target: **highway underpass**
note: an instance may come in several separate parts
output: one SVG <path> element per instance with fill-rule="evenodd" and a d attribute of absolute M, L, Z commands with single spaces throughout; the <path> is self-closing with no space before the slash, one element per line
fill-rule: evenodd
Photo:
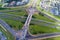
<path fill-rule="evenodd" d="M 32 19 L 32 16 L 36 9 L 33 8 L 36 6 L 36 5 L 37 0 L 36 1 L 34 0 L 33 1 L 31 6 L 32 8 L 27 9 L 30 11 L 28 12 L 29 14 L 25 23 L 21 31 L 16 32 L 16 31 L 11 28 L 10 27 L 9 25 L 2 20 L 0 20 L 0 23 L 3 27 L 4 25 L 4 29 L 5 28 L 14 36 L 20 39 L 17 40 L 24 40 L 27 34 L 27 33 L 31 19 Z M 43 34 L 39 36 L 35 36 L 33 37 L 34 36 L 28 37 L 33 39 L 34 38 L 43 38 L 41 39 L 48 38 L 60 36 L 60 33 L 52 33 L 50 34 Z"/>

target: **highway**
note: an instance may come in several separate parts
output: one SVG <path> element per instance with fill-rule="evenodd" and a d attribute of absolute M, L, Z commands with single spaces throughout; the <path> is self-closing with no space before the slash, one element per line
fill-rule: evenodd
<path fill-rule="evenodd" d="M 38 11 L 45 15 L 45 17 L 49 18 L 55 21 L 60 23 L 60 20 L 53 15 L 52 15 L 47 12 L 45 12 L 45 13 L 40 10 Z M 43 5 L 42 2 L 41 5 Z M 40 4 L 39 5 L 41 8 Z M 41 1 L 40 0 L 40 2 L 41 2 Z M 42 9 L 43 9 L 43 8 L 42 7 Z"/>
<path fill-rule="evenodd" d="M 31 39 L 35 38 L 38 38 L 43 39 L 55 37 L 60 36 L 60 33 L 57 33 L 56 31 L 56 33 L 44 34 L 37 36 L 32 36 L 32 35 L 28 38 L 27 39 L 31 38 L 29 39 L 33 38 Z M 44 15 L 45 16 L 51 19 L 57 21 L 55 22 L 60 22 L 60 21 L 55 18 L 52 17 L 48 15 L 43 13 Z M 38 12 L 40 12 L 39 10 Z"/>
<path fill-rule="evenodd" d="M 3 10 L 5 11 L 0 11 L 0 13 L 4 12 L 2 13 L 9 12 L 16 12 L 21 10 Z"/>
<path fill-rule="evenodd" d="M 0 37 L 1 39 L 0 40 L 7 40 L 6 36 L 2 34 L 4 33 L 0 32 Z"/>
<path fill-rule="evenodd" d="M 0 14 L 0 18 L 10 19 L 10 20 L 13 19 L 12 20 L 23 21 L 21 22 L 25 21 L 23 19 L 27 18 L 22 16 L 21 17 L 19 16 L 15 16 L 11 14 L 1 13 Z M 47 26 L 55 23 L 51 22 L 48 22 L 43 20 L 39 20 L 32 18 L 32 22 L 31 23 L 35 24 L 39 23 L 40 26 L 40 24 L 45 22 L 47 24 L 41 24 Z M 56 26 L 58 26 L 57 24 Z M 11 17 L 12 17 L 12 18 L 11 18 Z"/>
<path fill-rule="evenodd" d="M 10 19 L 11 20 L 12 19 L 12 20 L 22 21 L 23 22 L 24 20 L 23 19 L 27 18 L 23 16 L 16 16 L 11 14 L 6 14 L 6 13 L 0 13 L 0 18 Z M 56 28 L 57 26 L 60 26 L 58 24 L 54 24 L 53 22 L 48 22 L 43 20 L 38 20 L 33 18 L 33 17 L 31 23 L 33 23 L 33 24 L 37 24 L 37 25 L 45 25 L 45 26 L 48 26 L 54 24 L 53 26 L 51 26 L 52 28 Z M 45 22 L 45 23 L 44 23 Z M 42 23 L 43 23 L 43 24 Z M 55 26 L 54 26 L 55 25 Z"/>
<path fill-rule="evenodd" d="M 23 21 L 20 19 L 25 19 L 27 17 L 21 16 L 16 16 L 12 14 L 0 13 L 0 18 L 4 18 L 9 19 L 16 20 L 20 21 L 19 20 Z M 32 21 L 43 22 L 54 24 L 53 22 L 49 22 L 44 20 L 40 20 L 33 18 L 32 17 Z M 11 17 L 12 17 L 12 18 L 11 19 Z"/>
<path fill-rule="evenodd" d="M 30 22 L 32 18 L 32 16 L 35 12 L 36 10 L 33 8 L 29 8 L 27 9 L 28 11 L 28 16 L 26 21 L 21 31 L 16 34 L 19 35 L 19 40 L 24 40 L 27 34 L 27 33 L 29 26 Z M 34 3 L 34 7 L 36 2 L 32 2 Z"/>
<path fill-rule="evenodd" d="M 60 36 L 60 33 L 51 33 L 49 34 L 44 34 L 37 36 L 32 36 L 31 34 L 30 38 L 39 38 L 44 39 L 54 37 Z M 60 22 L 60 21 L 46 14 L 43 15 L 49 18 L 58 22 Z M 36 7 L 36 5 L 35 3 L 37 2 L 33 1 L 33 5 L 34 3 Z M 27 39 L 29 39 L 28 37 Z"/>
<path fill-rule="evenodd" d="M 6 22 L 0 19 L 0 24 L 7 30 L 14 36 L 16 36 L 15 33 L 16 35 L 16 31 L 11 28 L 10 27 Z"/>
<path fill-rule="evenodd" d="M 60 22 L 60 20 L 57 20 L 57 19 L 50 16 L 44 13 L 40 12 L 40 13 L 44 14 L 44 16 L 48 18 L 57 22 Z"/>
<path fill-rule="evenodd" d="M 4 29 L 5 27 L 13 36 L 17 36 L 15 37 L 19 39 L 17 40 L 24 40 L 27 34 L 28 28 L 29 30 L 29 25 L 32 18 L 32 16 L 35 12 L 37 10 L 33 8 L 37 5 L 36 4 L 37 0 L 33 0 L 32 5 L 33 6 L 27 9 L 29 11 L 28 14 L 29 14 L 26 21 L 21 30 L 17 32 L 11 28 L 10 27 L 7 23 L 2 20 L 0 20 L 0 23 L 3 27 L 4 25 Z M 42 39 L 54 37 L 60 36 L 60 33 L 57 32 L 55 33 L 44 34 L 37 36 L 32 36 L 32 34 L 29 38 L 28 36 L 27 39 L 39 38 Z M 45 14 L 43 14 L 49 18 L 53 19 L 54 20 L 56 19 L 54 18 L 53 18 Z M 56 21 L 60 22 L 57 20 L 56 20 Z"/>
<path fill-rule="evenodd" d="M 56 32 L 54 33 L 42 34 L 37 36 L 33 36 L 31 35 L 26 39 L 33 39 L 38 38 L 43 39 L 55 37 L 60 37 L 60 32 Z"/>
<path fill-rule="evenodd" d="M 32 18 L 32 16 L 35 11 L 35 10 L 31 8 L 27 9 L 29 10 L 29 14 L 25 23 L 21 31 L 17 33 L 17 34 L 21 35 L 20 36 L 19 40 L 24 40 L 26 36 L 29 26 L 30 22 Z M 19 34 L 19 33 L 20 33 L 21 34 Z"/>
<path fill-rule="evenodd" d="M 20 35 L 18 31 L 18 33 L 20 36 L 19 40 L 24 40 L 27 34 L 27 33 L 29 26 L 30 22 L 32 18 L 32 15 L 37 11 L 33 8 L 31 7 L 26 10 L 28 10 L 27 13 L 28 11 L 28 16 L 26 21 L 23 27 L 21 33 L 20 31 Z M 37 1 L 37 0 L 36 1 L 35 3 L 35 0 L 34 0 L 33 4 L 34 2 L 33 6 L 35 7 L 35 5 Z"/>

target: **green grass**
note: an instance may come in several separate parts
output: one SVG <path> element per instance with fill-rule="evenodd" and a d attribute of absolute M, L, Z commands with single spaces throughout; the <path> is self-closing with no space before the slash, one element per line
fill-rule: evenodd
<path fill-rule="evenodd" d="M 43 15 L 39 14 L 35 14 L 33 15 L 36 19 L 43 20 L 50 22 L 54 22 L 55 21 L 48 18 Z"/>
<path fill-rule="evenodd" d="M 29 30 L 31 34 L 40 34 L 47 33 L 60 32 L 60 30 L 58 30 L 55 28 L 53 28 L 49 27 L 53 25 L 46 26 L 42 25 L 46 23 L 39 23 L 41 24 L 36 24 L 38 25 L 34 24 L 36 25 L 32 24 L 30 25 Z M 24 10 L 26 9 L 23 9 L 22 7 L 20 8 L 0 8 L 0 12 L 4 12 L 7 14 L 12 14 L 18 17 L 19 16 L 26 16 L 27 14 L 28 13 Z M 10 19 L 2 18 L 0 17 L 2 19 L 7 23 L 14 29 L 16 30 L 20 30 L 23 26 L 24 22 L 19 21 Z M 48 18 L 45 18 L 47 17 L 40 15 L 42 14 L 35 14 L 34 13 L 33 18 L 41 20 L 44 20 L 50 22 L 54 22 L 54 23 L 56 22 Z M 5 9 L 6 11 L 11 10 L 18 10 L 20 11 L 10 12 L 5 12 Z M 54 38 L 52 39 L 45 39 L 48 40 L 57 40 L 58 39 L 59 40 L 60 38 Z M 41 10 L 43 9 L 41 9 L 38 7 L 39 10 L 43 12 L 47 13 L 46 12 L 46 11 L 43 10 L 43 11 Z M 8 35 L 7 34 L 8 33 L 9 37 L 10 35 L 11 36 L 7 31 L 7 33 L 4 34 Z M 39 4 L 40 0 L 36 3 Z M 10 37 L 8 38 L 11 38 L 10 40 L 13 38 Z M 48 14 L 50 15 L 49 11 Z M 9 17 L 12 18 L 14 17 Z M 2 31 L 4 32 L 6 31 Z M 2 15 L 1 14 L 1 16 L 2 16 Z M 23 18 L 23 20 L 24 20 L 24 19 Z"/>
<path fill-rule="evenodd" d="M 46 26 L 42 26 L 42 25 L 31 25 L 30 29 L 32 29 L 32 31 L 30 30 L 32 34 L 34 34 L 34 32 L 37 34 L 37 33 L 40 33 L 40 32 L 46 32 L 46 33 L 53 32 L 53 31 L 55 32 L 56 31 L 56 29 L 51 28 L 49 26 L 51 26 L 49 25 L 47 28 Z M 0 17 L 1 19 L 3 19 L 4 21 L 7 22 L 11 27 L 14 28 L 15 30 L 20 30 L 21 29 L 24 23 L 22 23 L 21 21 L 13 20 L 11 19 L 2 18 Z M 27 15 L 27 12 L 25 10 L 21 9 L 19 11 L 15 11 L 15 12 L 5 12 L 6 14 L 12 14 L 18 17 L 20 16 L 26 16 Z M 42 14 L 35 14 L 33 15 L 33 18 L 35 18 L 35 19 L 44 20 L 49 22 L 54 22 L 55 23 L 53 20 L 50 20 L 49 18 L 46 18 L 46 17 L 42 16 Z M 14 18 L 14 17 L 9 17 L 9 18 Z M 47 29 L 47 30 L 42 30 L 42 29 Z M 50 31 L 48 31 L 49 28 L 50 28 Z M 41 23 L 41 24 L 44 24 L 44 23 Z M 34 31 L 35 29 L 36 31 Z M 14 9 L 17 10 L 17 9 Z M 40 29 L 40 28 L 42 28 Z M 52 31 L 52 30 L 54 30 Z M 2 16 L 2 15 L 1 16 Z M 23 19 L 24 20 L 24 19 Z M 41 27 L 40 26 L 41 26 Z M 33 29 L 32 28 L 33 28 Z M 37 29 L 36 29 L 37 28 Z"/>
<path fill-rule="evenodd" d="M 20 8 L 1 8 L 0 11 L 4 12 L 6 10 L 7 11 L 7 10 L 19 10 L 19 11 L 15 11 L 15 12 L 5 12 L 5 13 L 7 13 L 7 14 L 13 14 L 13 15 L 17 15 L 17 16 L 24 16 L 24 15 L 27 15 L 26 13 L 27 13 L 25 10 L 25 9 L 23 9 L 23 7 Z M 53 22 L 54 21 L 48 18 L 45 17 L 43 16 L 41 16 L 41 14 L 35 15 L 34 16 L 36 19 L 42 19 L 42 20 L 50 21 Z M 2 10 L 1 10 L 2 9 Z M 2 10 L 3 10 L 3 11 Z M 49 20 L 48 19 L 49 19 Z"/>
<path fill-rule="evenodd" d="M 0 4 L 0 8 L 2 5 L 3 4 Z"/>
<path fill-rule="evenodd" d="M 27 15 L 27 12 L 26 11 L 22 9 L 23 10 L 20 9 L 19 11 L 11 12 L 4 12 L 7 14 L 12 14 L 18 16 L 23 16 Z M 41 20 L 39 19 L 44 20 L 51 22 L 55 22 L 54 21 L 41 15 L 42 14 L 35 14 L 32 16 L 36 19 L 37 19 Z M 2 16 L 2 15 L 1 14 L 1 16 Z"/>
<path fill-rule="evenodd" d="M 3 19 L 6 23 L 10 25 L 10 27 L 11 27 L 16 30 L 20 30 L 22 28 L 23 24 L 22 22 L 18 21 L 11 20 L 7 19 Z"/>
<path fill-rule="evenodd" d="M 22 16 L 26 15 L 26 11 L 22 9 L 18 10 L 20 11 L 10 12 L 6 12 L 4 13 L 11 14 L 18 16 Z"/>
<path fill-rule="evenodd" d="M 39 26 L 35 25 L 37 26 L 33 26 L 29 28 L 33 30 L 31 31 L 30 31 L 33 35 L 35 32 L 35 34 L 39 33 L 43 32 L 41 33 L 45 33 L 56 32 L 60 32 L 60 30 L 55 29 L 43 26 Z M 38 10 L 44 13 L 50 15 L 48 16 L 53 16 L 53 18 L 55 18 L 59 20 L 60 20 L 60 16 L 55 16 L 51 14 L 51 13 L 46 11 L 39 6 L 40 0 L 38 0 L 37 5 L 38 5 L 37 8 Z M 60 40 L 60 37 L 54 37 L 56 38 L 52 38 L 44 39 L 45 40 Z M 37 31 L 38 30 L 40 31 Z"/>
<path fill-rule="evenodd" d="M 60 37 L 56 37 L 56 38 L 53 39 L 55 40 L 60 40 Z"/>
<path fill-rule="evenodd" d="M 55 29 L 57 28 L 52 28 L 48 26 L 40 25 L 30 25 L 30 33 L 33 34 L 39 34 L 48 33 L 59 32 L 60 32 L 60 30 Z"/>
<path fill-rule="evenodd" d="M 14 16 L 10 16 L 7 20 L 7 18 L 2 18 L 0 17 L 2 19 L 6 22 L 13 28 L 16 30 L 20 30 L 22 28 L 23 24 L 19 19 L 19 21 L 17 20 L 13 20 L 13 18 L 17 18 L 15 16 L 20 17 L 18 16 L 22 16 L 26 15 L 26 11 L 22 9 L 19 10 L 21 11 L 11 12 L 6 12 L 4 13 L 9 14 L 16 15 Z M 1 15 L 0 16 L 5 16 L 3 14 Z"/>
<path fill-rule="evenodd" d="M 23 23 L 20 22 L 22 21 L 17 21 L 15 20 L 3 18 L 0 17 L 2 19 L 8 23 L 9 25 L 13 27 L 13 28 L 19 30 L 17 29 L 21 29 L 21 28 L 23 24 Z M 11 12 L 4 12 L 7 14 L 11 14 L 16 15 L 14 16 L 8 17 L 11 18 L 16 18 L 14 17 L 17 16 L 17 17 L 22 16 L 26 16 L 27 14 L 27 12 L 25 10 L 21 9 L 19 11 Z M 32 16 L 36 19 L 43 20 L 50 22 L 54 22 L 54 21 L 49 19 L 45 17 L 40 14 L 35 14 Z M 0 16 L 4 16 L 5 15 L 0 15 Z M 16 7 L 15 10 L 17 10 Z"/>
<path fill-rule="evenodd" d="M 53 38 L 43 39 L 44 40 L 60 40 L 60 37 L 55 37 Z"/>

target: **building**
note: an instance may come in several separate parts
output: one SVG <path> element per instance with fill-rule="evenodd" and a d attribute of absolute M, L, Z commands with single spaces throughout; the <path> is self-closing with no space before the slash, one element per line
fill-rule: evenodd
<path fill-rule="evenodd" d="M 47 10 L 45 11 L 49 11 L 54 15 L 58 15 L 59 17 L 60 13 L 60 0 L 43 0 L 40 2 L 40 6 L 41 8 Z"/>

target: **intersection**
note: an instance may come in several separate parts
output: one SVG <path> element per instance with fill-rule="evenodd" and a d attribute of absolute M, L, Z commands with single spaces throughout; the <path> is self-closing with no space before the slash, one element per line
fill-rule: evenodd
<path fill-rule="evenodd" d="M 28 7 L 26 11 L 28 12 L 28 16 L 27 19 L 21 30 L 18 31 L 17 33 L 15 30 L 12 29 L 12 28 L 10 28 L 10 26 L 2 20 L 0 20 L 0 24 L 7 30 L 15 37 L 16 37 L 16 40 L 26 40 L 26 39 L 40 38 L 40 39 L 46 39 L 46 38 L 57 37 L 57 36 L 60 36 L 60 33 L 58 32 L 56 33 L 43 34 L 38 36 L 32 36 L 32 35 L 28 36 L 28 38 L 26 38 L 26 36 L 29 28 L 29 25 L 33 15 L 34 15 L 35 12 L 37 12 L 37 11 L 40 12 L 36 9 L 36 3 L 37 3 L 37 0 L 36 1 L 34 0 L 32 1 L 32 3 L 31 3 L 32 5 L 29 8 Z M 48 18 L 51 18 L 52 20 L 56 20 L 57 22 L 60 22 L 60 21 L 55 19 L 56 19 L 48 15 L 44 14 L 45 16 L 47 16 Z M 28 10 L 28 11 L 27 10 Z"/>

